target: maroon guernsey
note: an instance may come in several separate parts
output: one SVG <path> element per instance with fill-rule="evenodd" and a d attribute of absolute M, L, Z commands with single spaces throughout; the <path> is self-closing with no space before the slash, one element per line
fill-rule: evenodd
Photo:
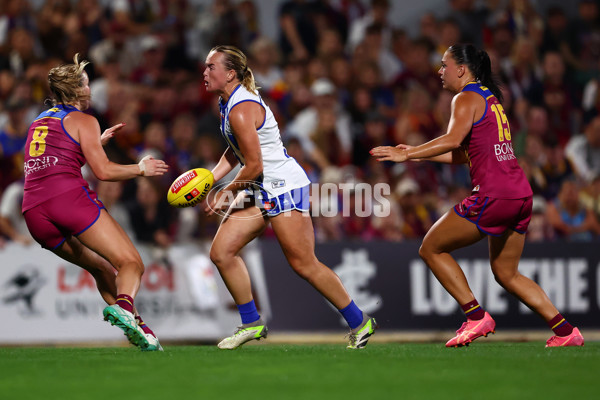
<path fill-rule="evenodd" d="M 82 177 L 81 168 L 86 162 L 79 143 L 74 140 L 64 129 L 63 118 L 70 113 L 78 110 L 74 107 L 66 105 L 58 105 L 40 114 L 29 128 L 27 141 L 25 146 L 24 169 L 25 178 L 23 204 L 22 208 L 24 212 L 49 199 L 78 187 L 88 187 L 88 183 Z"/>
<path fill-rule="evenodd" d="M 470 174 L 474 193 L 478 193 L 483 196 L 501 199 L 518 199 L 525 198 L 533 194 L 527 178 L 518 163 L 513 151 L 509 123 L 501 104 L 488 88 L 472 81 L 463 88 L 462 92 L 474 92 L 482 96 L 486 102 L 486 109 L 481 119 L 473 124 L 471 131 L 462 143 L 469 159 Z"/>

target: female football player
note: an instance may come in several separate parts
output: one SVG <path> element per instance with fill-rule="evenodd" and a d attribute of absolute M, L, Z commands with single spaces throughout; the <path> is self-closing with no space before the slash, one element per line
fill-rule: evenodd
<path fill-rule="evenodd" d="M 86 162 L 99 180 L 125 180 L 140 176 L 150 176 L 163 175 L 169 167 L 162 161 L 146 157 L 137 164 L 121 165 L 109 161 L 100 142 L 108 140 L 121 125 L 110 128 L 101 137 L 99 124 L 95 118 L 82 112 L 90 106 L 90 92 L 88 77 L 84 69 L 87 64 L 75 55 L 74 63 L 55 67 L 49 71 L 48 80 L 52 96 L 52 107 L 38 116 L 29 128 L 25 151 L 25 179 L 22 211 L 29 230 L 36 241 L 62 258 L 89 271 L 95 279 L 100 293 L 109 306 L 104 309 L 104 318 L 123 330 L 130 342 L 144 350 L 163 350 L 154 334 L 144 323 L 134 307 L 133 300 L 139 288 L 144 266 L 139 254 L 125 232 L 110 215 L 82 176 L 81 168 Z"/>
<path fill-rule="evenodd" d="M 544 319 L 556 335 L 547 340 L 547 347 L 562 346 L 581 346 L 585 342 L 578 329 L 571 326 L 557 310 L 543 290 L 535 282 L 519 273 L 518 266 L 525 241 L 525 236 L 532 212 L 532 190 L 513 153 L 510 129 L 501 101 L 502 96 L 499 88 L 492 78 L 490 58 L 485 51 L 478 51 L 473 45 L 453 45 L 444 53 L 439 72 L 444 88 L 454 93 L 450 120 L 447 133 L 422 145 L 414 147 L 402 144 L 396 147 L 376 147 L 370 152 L 380 161 L 428 160 L 449 163 L 468 163 L 473 187 L 471 195 L 458 204 L 438 220 L 425 236 L 419 253 L 439 281 L 461 306 L 467 318 L 455 336 L 446 343 L 447 348 L 467 345 L 475 339 L 495 331 L 495 322 L 476 300 L 461 269 L 450 253 L 454 250 L 473 244 L 487 236 L 492 271 L 499 284 Z"/>
<path fill-rule="evenodd" d="M 216 46 L 208 53 L 204 75 L 206 90 L 220 95 L 221 133 L 229 146 L 213 171 L 215 182 L 219 181 L 239 163 L 242 167 L 233 180 L 210 200 L 206 209 L 209 214 L 228 209 L 214 239 L 209 255 L 217 267 L 240 312 L 242 324 L 233 335 L 222 340 L 218 345 L 221 349 L 235 349 L 250 340 L 266 337 L 268 328 L 258 313 L 253 299 L 248 271 L 239 253 L 245 245 L 262 233 L 266 226 L 270 222 L 288 262 L 296 273 L 306 280 L 340 311 L 350 327 L 349 343 L 348 348 L 363 348 L 376 328 L 375 320 L 362 312 L 349 296 L 337 275 L 318 260 L 314 252 L 314 232 L 309 212 L 309 180 L 304 171 L 294 159 L 288 156 L 281 139 L 277 123 L 272 112 L 259 95 L 252 72 L 248 67 L 246 56 L 238 49 L 232 46 Z"/>

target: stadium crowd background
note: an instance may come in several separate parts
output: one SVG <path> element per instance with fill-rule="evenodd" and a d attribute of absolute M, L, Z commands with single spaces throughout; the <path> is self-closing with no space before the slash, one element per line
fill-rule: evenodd
<path fill-rule="evenodd" d="M 374 161 L 368 153 L 374 145 L 418 144 L 444 133 L 449 119 L 451 94 L 442 90 L 437 70 L 443 53 L 452 43 L 471 42 L 487 51 L 502 84 L 515 152 L 534 189 L 534 213 L 527 241 L 592 241 L 600 238 L 600 18 L 598 1 L 583 0 L 567 5 L 559 3 L 544 8 L 532 0 L 448 0 L 445 13 L 425 12 L 420 16 L 415 34 L 389 20 L 391 0 L 271 1 L 277 8 L 278 39 L 263 35 L 258 3 L 251 0 L 234 1 L 164 0 L 111 1 L 91 0 L 7 0 L 0 3 L 0 247 L 9 240 L 32 244 L 20 215 L 24 145 L 29 124 L 45 107 L 42 102 L 49 96 L 46 79 L 49 68 L 70 61 L 77 51 L 93 63 L 87 67 L 92 94 L 92 114 L 97 117 L 103 130 L 118 123 L 127 123 L 105 147 L 111 161 L 129 164 L 150 153 L 165 160 L 172 168 L 162 179 L 141 178 L 129 183 L 96 181 L 88 171 L 86 175 L 110 212 L 138 241 L 164 248 L 175 242 L 212 239 L 220 218 L 205 216 L 200 208 L 176 209 L 166 205 L 166 190 L 175 177 L 193 167 L 213 168 L 225 148 L 219 132 L 219 111 L 216 99 L 204 91 L 203 62 L 209 49 L 216 44 L 235 44 L 247 54 L 262 96 L 276 115 L 288 153 L 301 164 L 314 183 L 389 183 L 390 217 L 314 216 L 317 240 L 412 240 L 422 238 L 435 220 L 470 192 L 468 167 L 430 163 L 387 164 Z M 350 194 L 351 205 L 362 205 Z"/>

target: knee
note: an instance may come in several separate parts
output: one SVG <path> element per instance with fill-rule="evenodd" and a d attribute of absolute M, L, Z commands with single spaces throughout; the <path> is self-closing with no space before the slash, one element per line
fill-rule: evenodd
<path fill-rule="evenodd" d="M 321 266 L 316 257 L 309 258 L 307 257 L 289 257 L 288 261 L 294 272 L 304 279 L 309 281 L 316 274 Z"/>
<path fill-rule="evenodd" d="M 492 270 L 494 275 L 495 280 L 503 287 L 506 288 L 511 286 L 511 282 L 514 280 L 518 273 L 517 272 L 509 271 L 505 271 L 499 268 L 494 268 L 494 266 L 492 266 Z"/>
<path fill-rule="evenodd" d="M 142 276 L 143 275 L 145 271 L 145 267 L 141 259 L 132 259 L 129 263 L 130 267 L 140 276 Z"/>
<path fill-rule="evenodd" d="M 231 257 L 231 253 L 224 248 L 220 246 L 216 246 L 213 244 L 210 249 L 209 256 L 212 262 L 219 268 L 227 264 L 226 260 Z"/>
<path fill-rule="evenodd" d="M 209 252 L 209 257 L 213 263 L 217 266 L 222 263 L 221 262 L 222 258 L 221 253 L 214 245 L 212 245 Z"/>
<path fill-rule="evenodd" d="M 430 259 L 433 253 L 433 251 L 431 247 L 428 242 L 425 239 L 419 248 L 418 253 L 422 260 L 426 262 Z"/>
<path fill-rule="evenodd" d="M 120 256 L 114 263 L 115 267 L 120 271 L 124 269 L 129 269 L 134 271 L 141 276 L 144 273 L 145 269 L 143 262 L 139 254 L 132 254 L 134 253 L 127 254 L 125 253 L 120 255 Z"/>

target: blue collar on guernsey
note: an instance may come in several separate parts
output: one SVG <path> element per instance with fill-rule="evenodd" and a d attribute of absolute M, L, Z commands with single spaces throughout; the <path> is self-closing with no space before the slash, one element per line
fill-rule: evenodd
<path fill-rule="evenodd" d="M 471 85 L 475 85 L 480 86 L 482 85 L 476 81 L 471 81 L 469 82 L 460 90 L 463 91 Z"/>
<path fill-rule="evenodd" d="M 219 101 L 219 102 L 221 118 L 221 122 L 222 132 L 224 136 L 225 134 L 225 121 L 228 117 L 225 112 L 226 112 L 227 106 L 229 102 L 237 90 L 242 86 L 241 82 L 233 91 L 225 104 L 222 103 L 222 99 L 220 96 Z"/>
<path fill-rule="evenodd" d="M 65 109 L 63 110 L 70 111 L 75 111 L 79 110 L 75 107 L 71 105 L 65 104 L 59 103 L 61 104 L 58 104 L 54 107 Z"/>
<path fill-rule="evenodd" d="M 485 101 L 485 109 L 483 114 L 481 118 L 477 121 L 473 123 L 473 126 L 477 125 L 486 117 L 489 106 L 487 100 L 493 95 L 489 89 L 479 82 L 472 81 L 468 83 L 462 88 L 461 92 L 471 92 L 476 93 L 483 97 Z"/>
<path fill-rule="evenodd" d="M 235 93 L 241 86 L 242 86 L 240 82 L 236 87 L 231 94 L 225 104 L 222 103 L 222 98 L 219 98 L 219 102 L 221 119 L 221 133 L 226 142 L 231 147 L 230 140 L 233 140 L 235 147 L 238 147 L 234 137 L 228 138 L 227 132 L 225 130 L 225 123 L 228 118 L 228 114 L 226 114 L 227 107 L 229 102 Z M 239 163 L 243 166 L 244 164 L 235 151 L 233 151 L 234 156 L 235 156 Z"/>
<path fill-rule="evenodd" d="M 221 96 L 219 99 L 219 104 L 221 112 L 224 113 L 225 110 L 229 102 L 237 90 L 242 86 L 240 82 L 233 91 L 230 95 L 226 103 L 224 104 L 223 105 L 222 98 Z"/>

